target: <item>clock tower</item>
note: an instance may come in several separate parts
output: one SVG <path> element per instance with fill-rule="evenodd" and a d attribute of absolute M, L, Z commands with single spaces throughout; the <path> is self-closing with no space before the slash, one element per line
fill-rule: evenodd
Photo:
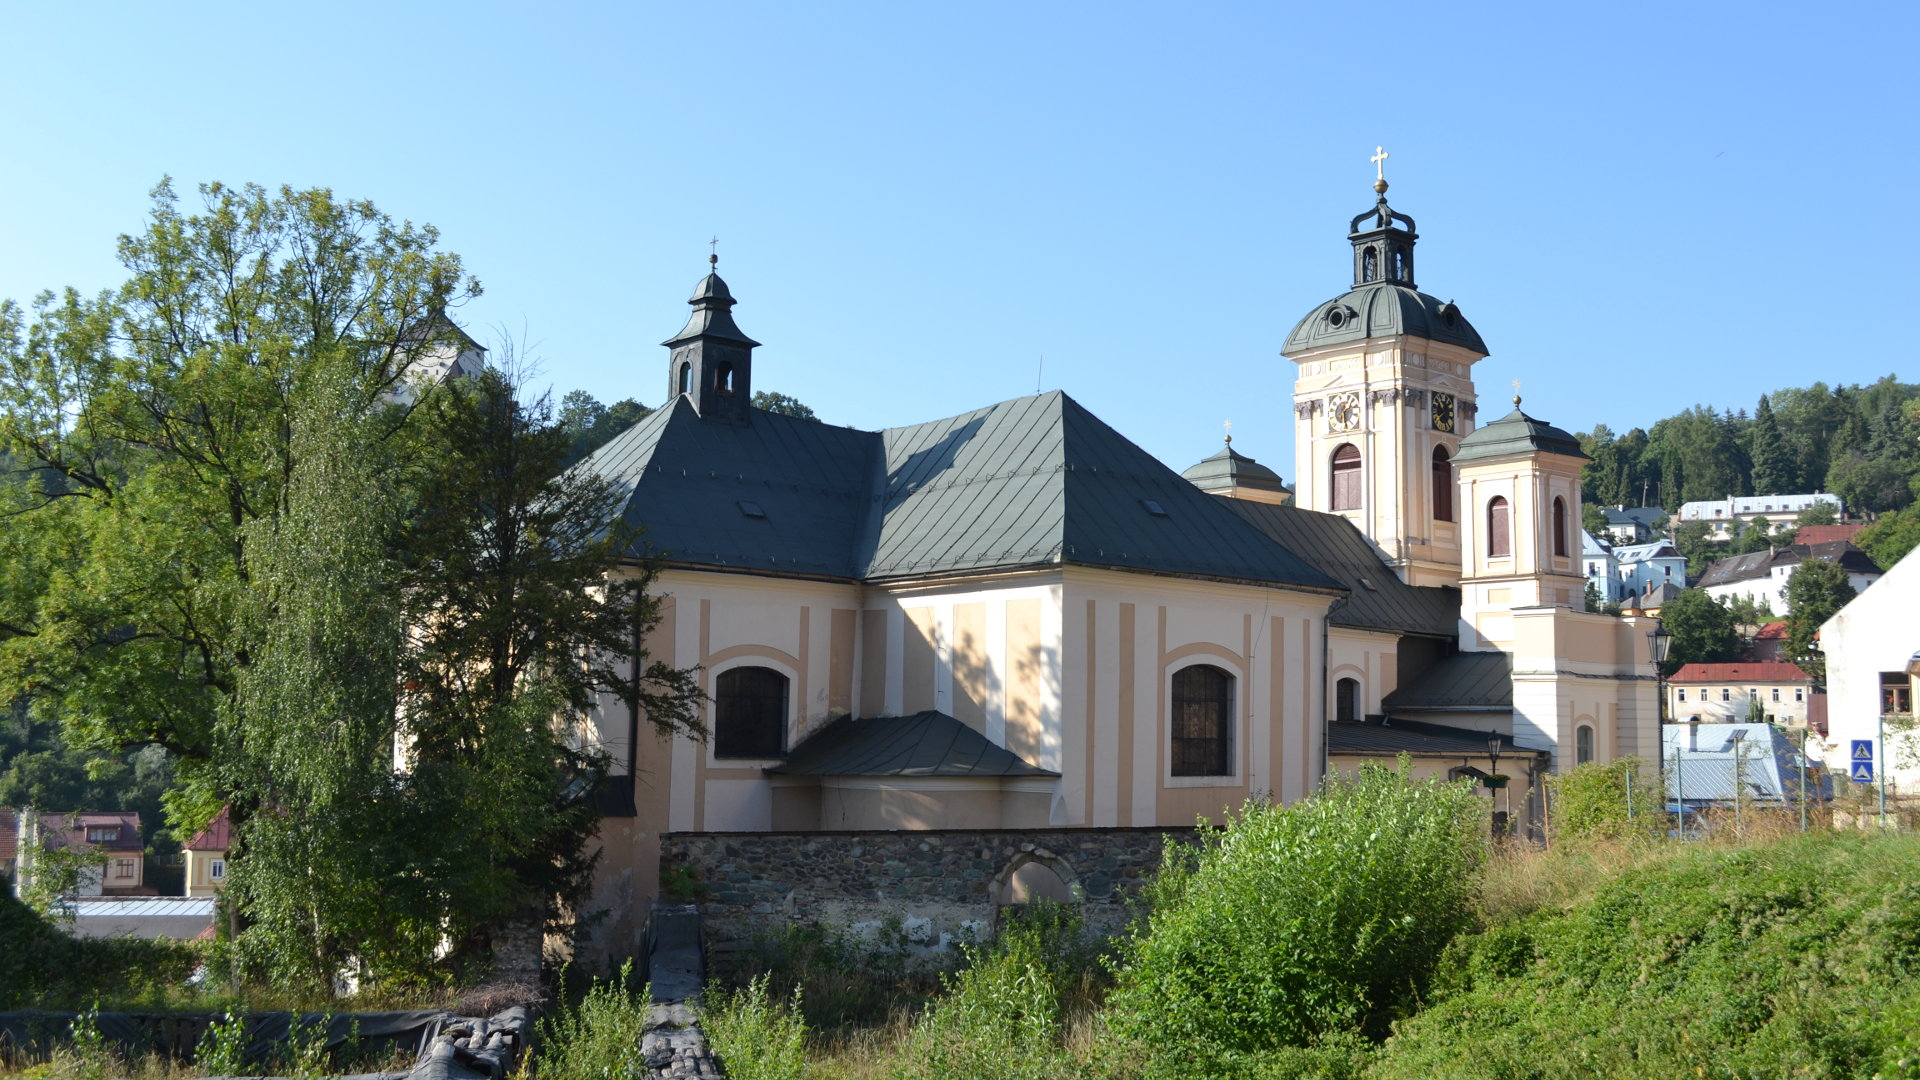
<path fill-rule="evenodd" d="M 1462 566 L 1460 508 L 1454 460 L 1462 438 L 1473 429 L 1476 406 L 1471 367 L 1488 354 L 1481 337 L 1455 305 L 1419 291 L 1414 276 L 1415 222 L 1389 206 L 1382 167 L 1374 186 L 1378 197 L 1374 208 L 1351 219 L 1348 238 L 1353 250 L 1353 288 L 1315 308 L 1290 332 L 1282 353 L 1298 366 L 1294 392 L 1297 506 L 1350 518 L 1403 580 L 1416 585 L 1458 585 Z"/>

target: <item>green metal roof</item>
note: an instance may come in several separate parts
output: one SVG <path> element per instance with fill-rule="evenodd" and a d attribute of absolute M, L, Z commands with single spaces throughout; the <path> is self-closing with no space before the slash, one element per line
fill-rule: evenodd
<path fill-rule="evenodd" d="M 1404 335 L 1456 345 L 1485 357 L 1489 351 L 1481 337 L 1455 305 L 1409 287 L 1377 281 L 1351 290 L 1316 307 L 1293 328 L 1280 352 L 1289 356 L 1322 346 Z"/>
<path fill-rule="evenodd" d="M 643 543 L 678 565 L 856 580 L 890 580 L 951 573 L 1073 564 L 1338 591 L 1342 586 L 1159 462 L 1058 390 L 928 423 L 870 433 L 754 410 L 747 425 L 703 420 L 683 397 L 654 413 L 576 466 L 619 485 L 626 521 L 647 527 Z"/>
<path fill-rule="evenodd" d="M 1247 488 L 1276 492 L 1287 492 L 1286 484 L 1277 473 L 1252 458 L 1234 451 L 1229 442 L 1221 451 L 1184 470 L 1181 475 L 1201 490 L 1210 492 L 1235 488 Z"/>
<path fill-rule="evenodd" d="M 1337 722 L 1328 726 L 1327 741 L 1329 753 L 1381 754 L 1436 754 L 1484 759 L 1488 756 L 1489 738 L 1495 732 L 1474 730 L 1420 721 L 1384 718 L 1378 722 Z M 1516 745 L 1509 736 L 1503 734 L 1501 755 L 1544 754 L 1549 752 Z"/>
<path fill-rule="evenodd" d="M 1458 588 L 1409 586 L 1386 566 L 1362 532 L 1347 518 L 1286 505 L 1272 505 L 1237 499 L 1221 499 L 1232 511 L 1351 590 L 1347 599 L 1333 607 L 1328 619 L 1335 625 L 1452 639 L 1457 633 L 1461 599 Z"/>
<path fill-rule="evenodd" d="M 908 716 L 859 720 L 848 717 L 836 720 L 795 747 L 783 764 L 766 768 L 765 773 L 780 775 L 937 777 L 1055 777 L 1060 774 L 1033 766 L 947 714 L 929 710 Z"/>
<path fill-rule="evenodd" d="M 1511 658 L 1506 652 L 1457 652 L 1440 660 L 1427 670 L 1383 698 L 1382 705 L 1391 712 L 1395 709 L 1480 711 L 1512 709 Z"/>
<path fill-rule="evenodd" d="M 1548 453 L 1588 460 L 1577 439 L 1564 430 L 1526 415 L 1520 410 L 1516 399 L 1516 408 L 1504 417 L 1477 428 L 1463 439 L 1453 459 L 1456 465 L 1477 460 L 1488 460 L 1537 452 Z"/>

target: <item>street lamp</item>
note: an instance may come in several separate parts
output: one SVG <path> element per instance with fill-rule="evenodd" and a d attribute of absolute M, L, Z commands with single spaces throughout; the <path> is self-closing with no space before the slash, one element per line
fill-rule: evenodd
<path fill-rule="evenodd" d="M 1488 748 L 1491 765 L 1491 776 L 1498 777 L 1498 762 L 1502 746 L 1503 737 L 1498 732 L 1490 732 L 1488 736 Z M 1505 830 L 1505 818 L 1499 810 L 1499 793 L 1505 789 L 1505 781 L 1498 781 L 1493 800 L 1495 807 L 1493 816 L 1494 822 L 1494 836 L 1496 840 L 1500 839 Z"/>
<path fill-rule="evenodd" d="M 1669 655 L 1672 643 L 1672 634 L 1664 629 L 1664 623 L 1656 623 L 1656 627 L 1647 634 L 1651 658 L 1656 671 L 1657 697 L 1657 712 L 1660 736 L 1660 754 L 1664 757 L 1664 733 L 1666 710 L 1663 666 Z M 1679 751 L 1676 746 L 1675 755 L 1676 783 L 1681 787 L 1675 798 L 1680 807 L 1676 827 L 1676 835 L 1685 836 L 1684 788 L 1677 771 L 1679 767 Z M 1665 802 L 1665 784 L 1662 780 L 1662 795 Z"/>

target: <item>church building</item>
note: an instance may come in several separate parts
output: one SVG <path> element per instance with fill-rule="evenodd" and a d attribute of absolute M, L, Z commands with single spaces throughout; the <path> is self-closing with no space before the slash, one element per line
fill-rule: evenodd
<path fill-rule="evenodd" d="M 1655 621 L 1586 613 L 1579 536 L 1581 450 L 1569 435 L 1519 409 L 1480 426 L 1472 369 L 1488 350 L 1461 310 L 1416 288 L 1414 221 L 1388 205 L 1382 178 L 1375 207 L 1351 221 L 1352 287 L 1310 311 L 1284 340 L 1283 355 L 1295 365 L 1296 490 L 1232 446 L 1178 474 L 1060 391 L 1020 398 L 909 426 L 867 432 L 752 409 L 755 342 L 734 321 L 735 298 L 716 272 L 698 282 L 686 326 L 667 340 L 668 403 L 576 466 L 617 485 L 626 519 L 665 563 L 655 583 L 664 616 L 645 644 L 649 659 L 699 669 L 709 738 L 660 738 L 612 703 L 593 719 L 613 766 L 595 904 L 610 915 L 601 937 L 613 952 L 630 951 L 656 887 L 662 838 L 673 834 L 1180 828 L 1258 796 L 1289 803 L 1311 792 L 1329 770 L 1410 754 L 1420 775 L 1512 776 L 1488 817 L 1536 827 L 1545 774 L 1584 761 L 1658 752 L 1657 700 L 1646 638 Z"/>

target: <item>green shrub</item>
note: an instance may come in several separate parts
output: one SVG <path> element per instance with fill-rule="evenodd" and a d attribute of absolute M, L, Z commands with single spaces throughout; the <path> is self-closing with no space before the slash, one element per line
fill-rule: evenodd
<path fill-rule="evenodd" d="M 1582 841 L 1595 839 L 1626 840 L 1663 835 L 1667 827 L 1659 769 L 1651 769 L 1637 758 L 1623 758 L 1608 762 L 1590 762 L 1549 777 L 1549 826 L 1554 840 Z"/>
<path fill-rule="evenodd" d="M 1176 1054 L 1264 1053 L 1286 1046 L 1311 1046 L 1319 1036 L 1358 1029 L 1383 1036 L 1391 1016 L 1412 1007 L 1444 947 L 1469 922 L 1476 867 L 1484 852 L 1476 831 L 1481 806 L 1466 785 L 1409 781 L 1400 773 L 1368 766 L 1353 778 L 1332 777 L 1320 792 L 1285 809 L 1251 801 L 1187 860 L 1170 857 L 1147 891 L 1151 914 L 1122 944 L 1117 986 L 1109 999 L 1113 1026 L 1124 1038 Z"/>
<path fill-rule="evenodd" d="M 967 947 L 970 966 L 942 980 L 948 993 L 929 1007 L 916 1022 L 893 1075 L 901 1080 L 976 1080 L 982 1076 L 1008 1080 L 1044 1080 L 1071 1075 L 1060 1048 L 1061 995 L 1038 930 L 1016 927 L 986 948 Z"/>
<path fill-rule="evenodd" d="M 101 1000 L 110 1006 L 163 1003 L 180 993 L 200 960 L 203 951 L 194 944 L 163 939 L 89 939 L 72 937 L 0 887 L 0 1008 L 80 1009 Z"/>
<path fill-rule="evenodd" d="M 203 1076 L 241 1076 L 247 1074 L 247 1050 L 246 1017 L 229 1011 L 223 1021 L 212 1022 L 202 1034 L 195 1051 L 195 1067 Z"/>
<path fill-rule="evenodd" d="M 613 979 L 593 981 L 576 1005 L 562 999 L 552 1015 L 539 1021 L 537 1045 L 525 1067 L 536 1080 L 594 1080 L 645 1075 L 641 1045 L 650 999 L 647 984 L 631 989 L 631 961 L 627 962 Z"/>
<path fill-rule="evenodd" d="M 804 1070 L 807 1028 L 801 1009 L 801 997 L 798 988 L 786 1003 L 770 997 L 768 975 L 762 975 L 737 992 L 715 991 L 702 1018 L 702 1027 L 729 1080 L 798 1080 Z"/>

